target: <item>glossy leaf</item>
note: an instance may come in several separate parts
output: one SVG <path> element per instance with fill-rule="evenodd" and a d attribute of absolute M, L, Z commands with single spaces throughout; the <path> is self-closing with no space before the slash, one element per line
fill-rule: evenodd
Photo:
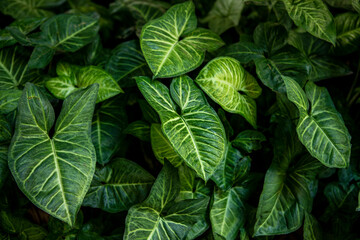
<path fill-rule="evenodd" d="M 136 78 L 138 86 L 148 103 L 159 113 L 162 124 L 162 130 L 174 149 L 191 168 L 195 170 L 200 177 L 206 181 L 209 179 L 224 156 L 225 152 L 225 132 L 222 124 L 216 113 L 207 103 L 202 93 L 188 76 L 181 76 L 173 80 L 170 87 L 171 98 L 168 88 L 158 81 L 152 81 L 148 78 L 144 77 L 140 77 Z M 181 115 L 177 111 L 177 105 L 181 110 Z"/>
<path fill-rule="evenodd" d="M 57 66 L 56 70 L 58 77 L 48 79 L 46 82 L 46 86 L 51 93 L 56 97 L 60 99 L 64 99 L 70 94 L 77 91 L 87 87 L 95 83 L 99 84 L 99 89 L 98 93 L 97 102 L 101 102 L 118 94 L 123 92 L 112 76 L 102 69 L 100 67 L 92 66 L 81 67 L 60 62 Z"/>
<path fill-rule="evenodd" d="M 180 156 L 177 154 L 168 140 L 164 135 L 162 132 L 160 124 L 152 124 L 151 127 L 151 133 L 150 131 L 152 149 L 155 156 L 161 163 L 164 163 L 164 159 L 167 159 L 173 166 L 178 167 L 183 162 Z"/>
<path fill-rule="evenodd" d="M 111 163 L 102 168 L 96 169 L 94 177 L 88 192 L 84 200 L 83 205 L 101 209 L 111 213 L 128 210 L 132 206 L 143 201 L 147 196 L 155 179 L 146 171 L 134 162 L 124 159 L 114 159 Z"/>
<path fill-rule="evenodd" d="M 19 104 L 15 133 L 9 149 L 9 167 L 19 187 L 34 204 L 49 214 L 71 225 L 75 222 L 76 215 L 80 207 L 84 197 L 90 185 L 95 168 L 96 159 L 95 150 L 92 144 L 90 134 L 91 120 L 94 109 L 98 86 L 94 85 L 70 95 L 64 102 L 62 110 L 56 122 L 54 135 L 50 137 L 49 132 L 55 121 L 54 111 L 49 101 L 39 90 L 36 86 L 27 83 Z"/>
<path fill-rule="evenodd" d="M 350 159 L 351 146 L 350 141 L 351 137 L 340 114 L 336 110 L 329 94 L 326 88 L 316 86 L 313 82 L 308 82 L 305 87 L 305 93 L 295 81 L 290 78 L 284 78 L 287 90 L 288 98 L 298 107 L 300 114 L 300 118 L 297 127 L 297 131 L 299 139 L 313 156 L 326 166 L 331 167 L 344 168 L 348 166 Z"/>
<path fill-rule="evenodd" d="M 263 52 L 264 50 L 260 47 L 251 42 L 241 41 L 228 46 L 222 51 L 221 51 L 219 55 L 228 56 L 234 58 L 240 62 L 241 63 L 248 63 L 253 60 L 260 58 L 263 56 Z"/>
<path fill-rule="evenodd" d="M 322 0 L 283 0 L 287 11 L 294 22 L 298 26 L 304 28 L 308 32 L 316 37 L 320 38 L 333 44 L 335 44 L 336 38 L 336 31 L 333 17 L 325 4 Z"/>
<path fill-rule="evenodd" d="M 353 12 L 348 12 L 339 15 L 335 17 L 335 23 L 337 34 L 336 43 L 332 50 L 338 55 L 345 55 L 354 52 L 359 49 L 360 41 L 360 14 L 352 13 Z"/>
<path fill-rule="evenodd" d="M 210 213 L 210 218 L 213 231 L 215 234 L 219 235 L 225 239 L 235 239 L 237 235 L 240 228 L 245 222 L 245 207 L 243 201 L 244 189 L 241 187 L 234 187 L 225 192 L 218 190 L 214 192 L 214 201 Z"/>
<path fill-rule="evenodd" d="M 245 130 L 238 134 L 234 140 L 232 141 L 232 145 L 245 151 L 250 154 L 252 151 L 261 149 L 261 143 L 265 141 L 266 141 L 266 139 L 264 135 L 260 132 L 251 130 Z"/>
<path fill-rule="evenodd" d="M 93 118 L 91 130 L 92 141 L 96 150 L 96 158 L 98 163 L 103 165 L 109 162 L 111 158 L 122 144 L 124 144 L 124 130 L 127 125 L 127 116 L 125 112 L 123 100 L 122 98 L 116 97 L 108 100 L 102 103 L 100 107 L 95 112 Z"/>
<path fill-rule="evenodd" d="M 211 30 L 218 34 L 221 34 L 230 28 L 238 25 L 241 15 L 242 9 L 243 11 L 245 1 L 241 0 L 217 0 L 208 14 L 203 21 L 208 22 L 208 23 Z"/>
<path fill-rule="evenodd" d="M 197 22 L 194 5 L 191 1 L 176 5 L 171 8 L 161 17 L 153 20 L 149 22 L 143 27 L 140 38 L 141 49 L 148 64 L 155 77 L 162 78 L 179 76 L 195 69 L 204 61 L 205 51 L 213 51 L 220 47 L 224 44 L 218 35 L 208 30 L 200 28 L 196 28 Z"/>
<path fill-rule="evenodd" d="M 311 211 L 312 205 L 312 197 L 311 190 L 315 180 L 315 177 L 320 166 L 319 162 L 308 155 L 302 156 L 298 161 L 294 162 L 301 151 L 301 145 L 297 139 L 295 133 L 290 126 L 291 123 L 282 123 L 280 127 L 282 132 L 275 136 L 277 140 L 274 147 L 274 158 L 272 163 L 266 174 L 262 193 L 260 197 L 256 218 L 256 223 L 254 227 L 254 236 L 287 234 L 294 231 L 302 226 L 305 212 Z"/>
<path fill-rule="evenodd" d="M 148 69 L 147 65 L 140 48 L 138 41 L 133 40 L 119 44 L 116 48 L 113 49 L 110 57 L 105 67 L 105 70 L 112 75 L 115 80 L 122 86 L 129 86 L 130 78 L 136 74 L 139 75 L 144 75 Z"/>
<path fill-rule="evenodd" d="M 167 162 L 165 162 L 164 166 L 155 182 L 147 199 L 141 204 L 133 206 L 129 211 L 126 220 L 126 225 L 124 239 L 183 239 L 190 230 L 191 228 L 205 213 L 209 199 L 205 198 L 193 200 L 186 200 L 171 204 L 171 206 L 167 206 L 176 196 L 179 190 L 178 186 L 179 182 L 177 171 Z"/>
<path fill-rule="evenodd" d="M 74 52 L 94 40 L 95 37 L 99 29 L 98 19 L 84 15 L 74 14 L 60 14 L 51 18 L 41 25 L 41 32 L 38 38 L 32 40 L 36 46 L 31 56 L 29 64 L 29 68 L 43 68 L 50 62 L 56 50 L 61 51 Z"/>
<path fill-rule="evenodd" d="M 244 69 L 236 59 L 225 57 L 219 57 L 208 63 L 200 72 L 195 81 L 196 81 L 203 90 L 208 95 L 228 112 L 235 113 L 242 115 L 252 126 L 256 127 L 256 101 L 252 98 L 257 98 L 261 93 L 262 90 L 256 81 L 254 77 L 244 70 Z"/>
<path fill-rule="evenodd" d="M 9 15 L 16 19 L 26 18 L 31 17 L 48 17 L 53 15 L 53 13 L 43 8 L 60 5 L 66 1 L 64 0 L 43 0 L 39 1 L 25 0 L 18 0 L 14 1 L 10 0 L 3 0 L 0 2 L 0 6 L 1 12 L 5 14 L 5 15 Z"/>

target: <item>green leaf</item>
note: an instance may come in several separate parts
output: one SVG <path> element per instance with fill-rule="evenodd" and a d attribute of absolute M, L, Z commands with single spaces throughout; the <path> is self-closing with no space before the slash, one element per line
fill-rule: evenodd
<path fill-rule="evenodd" d="M 20 90 L 14 89 L 11 89 L 7 90 L 0 90 L 0 114 L 6 114 L 13 111 L 17 108 L 18 104 L 18 99 L 19 101 L 21 94 L 22 96 L 22 91 Z"/>
<path fill-rule="evenodd" d="M 232 145 L 245 151 L 248 153 L 250 153 L 253 151 L 261 149 L 261 143 L 265 141 L 266 141 L 266 139 L 264 135 L 260 132 L 252 130 L 245 130 L 238 134 L 236 138 L 232 141 Z"/>
<path fill-rule="evenodd" d="M 162 132 L 160 124 L 153 124 L 152 123 L 150 132 L 152 149 L 155 156 L 162 164 L 164 163 L 164 159 L 167 159 L 173 166 L 178 167 L 183 162 L 180 156 L 177 154 L 168 140 L 164 135 Z"/>
<path fill-rule="evenodd" d="M 96 158 L 98 163 L 103 165 L 109 162 L 112 157 L 121 145 L 124 144 L 124 137 L 125 137 L 123 132 L 127 124 L 127 116 L 124 107 L 123 99 L 118 97 L 117 98 L 113 98 L 103 102 L 99 108 L 95 112 L 93 118 L 91 131 L 92 141 L 96 150 Z"/>
<path fill-rule="evenodd" d="M 336 31 L 333 17 L 325 4 L 322 0 L 283 0 L 287 11 L 289 15 L 297 26 L 304 28 L 308 32 L 316 37 L 320 38 L 333 44 L 335 44 L 336 38 Z"/>
<path fill-rule="evenodd" d="M 146 171 L 134 162 L 124 159 L 114 159 L 111 163 L 102 168 L 96 169 L 94 177 L 88 192 L 84 199 L 83 206 L 88 206 L 101 209 L 111 213 L 128 210 L 132 206 L 145 200 L 155 179 Z"/>
<path fill-rule="evenodd" d="M 215 182 L 218 187 L 224 191 L 228 190 L 233 184 L 233 183 L 235 179 L 236 167 L 241 158 L 243 158 L 242 154 L 236 149 L 231 146 L 231 143 L 227 143 L 227 150 L 225 156 L 211 177 L 211 179 Z"/>
<path fill-rule="evenodd" d="M 6 144 L 2 143 L 0 143 L 0 190 L 3 185 L 4 184 L 9 172 L 8 163 L 8 147 Z"/>
<path fill-rule="evenodd" d="M 190 168 L 184 163 L 178 167 L 178 171 L 180 183 L 180 191 L 178 196 L 177 197 L 176 201 L 180 200 L 191 199 L 196 199 L 198 198 L 194 193 L 195 184 L 196 172 Z"/>
<path fill-rule="evenodd" d="M 291 126 L 291 122 L 279 123 L 279 128 L 275 136 L 276 142 L 274 148 L 274 158 L 272 163 L 266 174 L 263 189 L 260 198 L 256 218 L 256 223 L 254 227 L 254 235 L 257 236 L 287 234 L 293 232 L 302 226 L 305 212 L 311 211 L 312 205 L 312 188 L 315 183 L 315 177 L 321 164 L 310 156 L 306 155 L 300 157 L 298 156 L 301 151 L 301 146 Z"/>
<path fill-rule="evenodd" d="M 0 143 L 3 142 L 10 140 L 11 140 L 12 134 L 12 127 L 7 119 L 4 115 L 0 114 Z"/>
<path fill-rule="evenodd" d="M 205 214 L 209 199 L 208 198 L 204 198 L 192 200 L 186 200 L 175 203 L 172 202 L 178 193 L 179 180 L 177 171 L 166 160 L 163 169 L 159 174 L 155 182 L 147 199 L 141 204 L 133 206 L 129 211 L 126 220 L 124 239 L 183 239 L 197 221 L 203 218 Z"/>
<path fill-rule="evenodd" d="M 147 102 L 146 100 L 142 99 L 138 99 L 137 101 L 140 107 L 141 111 L 143 115 L 144 120 L 150 123 L 159 123 L 160 121 L 159 115 L 157 113 Z"/>
<path fill-rule="evenodd" d="M 209 28 L 217 34 L 221 34 L 230 28 L 238 25 L 244 5 L 245 1 L 243 0 L 217 0 L 208 14 L 203 21 L 209 23 Z"/>
<path fill-rule="evenodd" d="M 122 43 L 112 50 L 111 55 L 107 63 L 106 62 L 105 70 L 112 75 L 115 80 L 122 86 L 126 86 L 130 85 L 130 77 L 137 75 L 144 75 L 148 70 L 146 62 L 141 51 L 139 43 L 135 39 L 127 42 Z"/>
<path fill-rule="evenodd" d="M 49 214 L 71 225 L 75 222 L 76 215 L 91 182 L 95 168 L 96 160 L 95 150 L 92 144 L 90 135 L 91 119 L 93 114 L 98 87 L 96 84 L 72 94 L 64 101 L 63 106 L 55 126 L 54 135 L 50 137 L 49 132 L 55 121 L 55 113 L 49 101 L 33 84 L 27 83 L 19 102 L 18 113 L 15 133 L 9 148 L 9 167 L 19 187 L 23 192 L 35 205 Z"/>
<path fill-rule="evenodd" d="M 199 84 L 203 91 L 207 93 L 210 97 L 227 111 L 233 113 L 241 114 L 250 124 L 256 128 L 256 101 L 252 98 L 257 98 L 261 93 L 262 90 L 253 76 L 252 76 L 246 71 L 244 69 L 236 59 L 225 57 L 220 57 L 212 60 L 201 70 L 195 81 Z"/>
<path fill-rule="evenodd" d="M 284 26 L 281 25 L 277 23 L 267 22 L 266 23 L 262 23 L 257 26 L 254 31 L 253 36 L 255 44 L 259 47 L 264 50 L 271 56 L 286 45 L 287 43 L 287 32 Z"/>
<path fill-rule="evenodd" d="M 97 102 L 101 102 L 118 94 L 123 92 L 111 75 L 99 67 L 93 66 L 80 67 L 66 63 L 60 62 L 57 66 L 56 70 L 58 77 L 48 79 L 45 84 L 49 91 L 56 97 L 60 99 L 64 99 L 70 94 L 74 92 L 78 91 L 91 85 L 95 83 L 99 84 L 99 89 L 98 93 Z"/>
<path fill-rule="evenodd" d="M 136 121 L 131 123 L 130 123 L 126 129 L 125 128 L 125 133 L 128 134 L 132 135 L 138 138 L 143 141 L 148 142 L 152 141 L 151 140 L 150 134 L 151 136 L 150 128 L 150 124 L 144 121 Z"/>
<path fill-rule="evenodd" d="M 42 240 L 46 238 L 48 234 L 46 230 L 40 226 L 32 223 L 24 218 L 10 214 L 10 213 L 5 211 L 1 211 L 0 214 L 0 220 L 1 226 L 5 231 L 6 232 L 11 234 L 15 234 L 21 239 Z M 11 237 L 10 239 L 15 239 L 15 237 Z"/>
<path fill-rule="evenodd" d="M 282 93 L 286 93 L 286 90 L 283 78 L 285 75 L 294 79 L 302 86 L 305 84 L 306 78 L 304 78 L 308 72 L 308 64 L 306 61 L 296 49 L 290 46 L 287 46 L 277 53 L 273 55 L 269 58 L 263 57 L 255 60 L 256 70 L 257 75 L 264 85 L 275 91 Z"/>
<path fill-rule="evenodd" d="M 214 201 L 210 211 L 210 219 L 213 231 L 215 234 L 219 235 L 225 239 L 235 239 L 237 235 L 240 228 L 244 225 L 246 216 L 245 211 L 245 207 L 243 201 L 243 197 L 245 189 L 241 187 L 234 187 L 225 192 L 218 190 L 214 192 Z"/>
<path fill-rule="evenodd" d="M 337 33 L 336 42 L 335 46 L 332 49 L 333 52 L 338 55 L 346 55 L 354 52 L 359 49 L 360 41 L 360 14 L 349 12 L 335 16 L 335 24 Z"/>
<path fill-rule="evenodd" d="M 140 38 L 141 49 L 148 64 L 155 77 L 162 78 L 179 76 L 195 69 L 204 61 L 205 51 L 213 51 L 220 47 L 224 44 L 219 36 L 209 30 L 200 28 L 196 28 L 197 22 L 194 5 L 191 0 L 184 3 L 175 5 L 168 10 L 162 17 L 153 20 L 149 22 L 143 27 Z"/>
<path fill-rule="evenodd" d="M 0 2 L 0 8 L 2 13 L 6 15 L 9 15 L 16 19 L 26 18 L 33 17 L 48 17 L 53 15 L 53 13 L 47 10 L 43 9 L 43 8 L 61 5 L 61 4 L 65 2 L 65 0 L 43 0 L 39 1 L 25 0 L 18 0 L 14 1 L 10 0 L 3 0 L 1 1 Z"/>
<path fill-rule="evenodd" d="M 248 63 L 253 60 L 260 58 L 263 56 L 263 52 L 264 50 L 260 47 L 251 42 L 241 41 L 228 46 L 218 54 L 220 55 L 218 56 L 226 56 L 231 57 L 236 59 L 241 63 Z"/>
<path fill-rule="evenodd" d="M 51 60 L 56 51 L 75 52 L 87 44 L 93 41 L 96 36 L 99 29 L 98 19 L 93 18 L 85 15 L 75 14 L 60 14 L 51 18 L 41 25 L 41 32 L 37 38 L 31 41 L 36 45 L 29 62 L 30 68 L 44 68 Z"/>
<path fill-rule="evenodd" d="M 305 87 L 305 93 L 295 81 L 290 78 L 284 78 L 287 90 L 288 98 L 298 107 L 300 114 L 297 130 L 298 136 L 300 140 L 308 150 L 312 156 L 316 158 L 326 166 L 330 167 L 345 168 L 348 166 L 350 159 L 351 145 L 350 141 L 351 137 L 347 129 L 341 116 L 337 111 L 326 88 L 316 86 L 313 82 L 308 82 Z"/>
<path fill-rule="evenodd" d="M 303 236 L 304 240 L 321 240 L 323 239 L 322 234 L 322 232 L 319 224 L 315 217 L 310 214 L 306 213 L 305 215 L 304 228 L 304 232 Z"/>
<path fill-rule="evenodd" d="M 171 98 L 168 89 L 165 85 L 157 81 L 152 81 L 146 77 L 136 77 L 138 87 L 148 102 L 159 113 L 162 124 L 162 130 L 174 149 L 191 168 L 195 170 L 200 177 L 206 181 L 209 179 L 224 156 L 226 138 L 224 128 L 219 118 L 216 113 L 208 104 L 201 91 L 189 77 L 184 75 L 173 80 L 170 87 Z M 174 102 L 180 107 L 181 115 L 177 111 L 177 107 Z"/>

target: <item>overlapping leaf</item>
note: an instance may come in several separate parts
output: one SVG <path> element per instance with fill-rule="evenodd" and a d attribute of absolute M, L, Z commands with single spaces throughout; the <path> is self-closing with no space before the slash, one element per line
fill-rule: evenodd
<path fill-rule="evenodd" d="M 221 55 L 228 56 L 234 58 L 240 62 L 241 63 L 248 63 L 253 60 L 260 58 L 263 56 L 263 52 L 264 50 L 260 47 L 251 42 L 244 41 L 240 41 L 240 42 L 228 46 L 222 51 L 221 51 L 219 55 Z"/>
<path fill-rule="evenodd" d="M 3 143 L 0 143 L 0 190 L 3 185 L 4 184 L 9 172 L 8 167 L 8 155 L 7 157 L 8 149 L 8 145 Z"/>
<path fill-rule="evenodd" d="M 98 86 L 94 84 L 88 88 L 72 94 L 64 101 L 62 110 L 56 122 L 54 135 L 50 137 L 49 132 L 55 121 L 55 113 L 49 101 L 39 90 L 36 86 L 27 83 L 19 104 L 17 123 L 14 136 L 9 149 L 9 167 L 19 187 L 34 204 L 49 214 L 72 225 L 75 221 L 78 210 L 89 187 L 94 173 L 96 160 L 95 151 L 90 134 L 91 120 L 94 109 Z"/>
<path fill-rule="evenodd" d="M 331 167 L 344 168 L 348 166 L 350 159 L 351 146 L 350 141 L 351 137 L 340 114 L 336 110 L 329 94 L 326 88 L 316 86 L 313 82 L 308 82 L 305 87 L 305 93 L 301 88 L 292 78 L 284 78 L 289 100 L 293 102 L 298 108 L 300 113 L 300 117 L 297 127 L 298 136 L 300 140 L 312 155 L 325 165 Z"/>
<path fill-rule="evenodd" d="M 249 153 L 253 152 L 252 151 L 261 149 L 261 143 L 265 141 L 266 141 L 266 139 L 264 135 L 260 132 L 251 130 L 245 130 L 237 135 L 237 137 L 232 141 L 232 145 L 245 151 Z"/>
<path fill-rule="evenodd" d="M 128 210 L 132 206 L 143 201 L 147 196 L 154 181 L 154 177 L 135 163 L 125 159 L 114 159 L 111 163 L 102 168 L 96 169 L 94 177 L 88 192 L 84 200 L 83 205 L 101 209 L 108 212 L 116 212 Z"/>
<path fill-rule="evenodd" d="M 91 85 L 95 83 L 99 84 L 99 89 L 98 93 L 97 102 L 101 102 L 122 92 L 123 92 L 112 76 L 102 69 L 100 67 L 92 66 L 81 67 L 65 63 L 60 62 L 57 66 L 56 70 L 58 75 L 58 77 L 48 79 L 46 82 L 46 86 L 53 95 L 60 99 L 64 99 L 70 94 Z"/>
<path fill-rule="evenodd" d="M 313 35 L 329 42 L 335 45 L 336 37 L 336 31 L 333 17 L 325 4 L 322 0 L 283 0 L 287 11 L 294 22 L 298 26 L 304 28 L 308 32 Z"/>
<path fill-rule="evenodd" d="M 260 95 L 262 90 L 256 81 L 254 77 L 249 74 L 240 64 L 236 59 L 225 57 L 219 57 L 208 63 L 200 72 L 195 81 L 196 81 L 203 90 L 205 92 L 216 102 L 223 107 L 226 111 L 242 115 L 252 126 L 256 127 L 256 103 L 254 99 Z"/>
<path fill-rule="evenodd" d="M 160 116 L 162 124 L 162 130 L 165 135 L 175 150 L 190 167 L 194 169 L 201 178 L 208 180 L 224 156 L 225 152 L 225 132 L 222 123 L 214 110 L 209 106 L 200 89 L 198 89 L 193 81 L 187 76 L 181 76 L 172 81 L 170 89 L 171 97 L 168 88 L 158 81 L 152 81 L 146 77 L 140 77 L 136 78 L 139 89 L 152 107 L 157 111 Z M 180 106 L 181 114 L 176 111 Z"/>
<path fill-rule="evenodd" d="M 224 44 L 218 35 L 208 30 L 200 28 L 196 28 L 197 22 L 194 5 L 191 1 L 176 5 L 171 8 L 161 17 L 153 20 L 149 22 L 143 27 L 140 38 L 140 44 L 145 58 L 149 66 L 155 77 L 161 78 L 178 76 L 193 70 L 203 62 L 206 51 L 213 51 L 220 47 Z"/>

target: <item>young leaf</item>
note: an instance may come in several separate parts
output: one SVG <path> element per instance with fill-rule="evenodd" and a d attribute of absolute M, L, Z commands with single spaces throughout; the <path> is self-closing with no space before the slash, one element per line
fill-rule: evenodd
<path fill-rule="evenodd" d="M 124 143 L 124 134 L 123 132 L 127 124 L 127 116 L 124 108 L 123 99 L 116 97 L 108 100 L 102 103 L 100 107 L 95 112 L 93 118 L 91 131 L 92 141 L 96 150 L 96 158 L 98 163 L 103 165 L 110 161 L 111 157 L 113 156 L 120 146 L 120 145 Z"/>
<path fill-rule="evenodd" d="M 266 139 L 264 135 L 260 132 L 251 130 L 245 130 L 237 135 L 237 137 L 232 141 L 232 145 L 245 151 L 250 154 L 252 151 L 261 149 L 261 143 L 265 141 L 266 141 Z"/>
<path fill-rule="evenodd" d="M 61 51 L 75 52 L 87 44 L 93 41 L 99 29 L 98 19 L 93 18 L 85 15 L 71 14 L 61 14 L 53 17 L 46 21 L 40 28 L 41 32 L 38 38 L 31 40 L 36 46 L 30 58 L 29 64 L 29 68 L 43 68 L 50 62 L 56 50 Z"/>
<path fill-rule="evenodd" d="M 333 17 L 325 4 L 322 0 L 283 0 L 287 11 L 289 15 L 297 26 L 304 28 L 306 31 L 315 36 L 331 43 L 335 45 L 336 37 L 336 31 Z"/>
<path fill-rule="evenodd" d="M 161 163 L 164 163 L 164 159 L 167 159 L 173 166 L 178 167 L 183 162 L 180 156 L 175 151 L 172 146 L 168 140 L 164 135 L 162 132 L 160 124 L 152 124 L 150 133 L 151 139 L 151 143 L 154 155 Z"/>
<path fill-rule="evenodd" d="M 281 129 L 276 136 L 277 141 L 274 147 L 274 158 L 272 163 L 266 174 L 263 189 L 260 198 L 256 217 L 257 221 L 254 227 L 254 236 L 287 234 L 300 228 L 303 222 L 305 212 L 311 211 L 312 205 L 312 198 L 311 191 L 314 184 L 316 174 L 318 169 L 321 165 L 309 155 L 302 156 L 299 160 L 292 164 L 301 151 L 301 145 L 298 141 L 296 136 L 288 121 L 286 124 L 281 124 Z"/>
<path fill-rule="evenodd" d="M 224 44 L 219 36 L 209 30 L 200 28 L 196 28 L 197 22 L 194 5 L 191 0 L 184 3 L 175 5 L 166 12 L 162 17 L 153 20 L 149 22 L 143 27 L 140 38 L 140 44 L 145 58 L 149 66 L 155 77 L 161 78 L 178 76 L 186 73 L 198 67 L 204 61 L 205 51 L 213 51 L 220 47 Z"/>
<path fill-rule="evenodd" d="M 230 28 L 238 25 L 241 15 L 242 9 L 243 11 L 245 0 L 217 0 L 214 4 L 211 10 L 203 21 L 209 23 L 209 28 L 217 34 L 221 34 Z"/>
<path fill-rule="evenodd" d="M 80 90 L 87 87 L 94 83 L 99 84 L 99 89 L 98 93 L 97 102 L 101 102 L 118 94 L 123 92 L 112 76 L 105 71 L 99 67 L 93 66 L 80 67 L 66 63 L 60 62 L 57 66 L 56 70 L 58 77 L 48 79 L 45 84 L 51 93 L 56 97 L 60 99 L 65 99 L 68 95 L 72 93 Z"/>
<path fill-rule="evenodd" d="M 96 160 L 95 151 L 90 134 L 91 120 L 94 109 L 98 86 L 94 85 L 72 94 L 64 101 L 62 110 L 56 122 L 54 135 L 50 137 L 49 132 L 55 121 L 55 113 L 48 99 L 33 84 L 27 83 L 19 102 L 18 113 L 15 133 L 9 148 L 9 167 L 19 187 L 34 204 L 49 214 L 71 225 L 74 224 L 77 212 L 89 187 L 94 173 Z"/>
<path fill-rule="evenodd" d="M 196 81 L 203 90 L 216 102 L 224 108 L 228 112 L 240 114 L 254 127 L 256 127 L 256 101 L 252 98 L 257 98 L 261 93 L 262 90 L 256 81 L 254 77 L 244 70 L 244 69 L 236 59 L 225 57 L 219 57 L 209 62 L 200 72 L 195 81 Z"/>
<path fill-rule="evenodd" d="M 147 69 L 147 65 L 140 48 L 138 41 L 133 40 L 119 44 L 115 49 L 113 49 L 110 57 L 107 63 L 106 62 L 105 70 L 112 75 L 115 80 L 122 86 L 128 86 L 130 81 L 129 77 L 134 76 L 134 74 L 143 75 L 145 74 Z"/>
<path fill-rule="evenodd" d="M 216 113 L 208 104 L 201 91 L 189 77 L 184 75 L 180 77 L 173 79 L 170 89 L 172 100 L 170 97 L 169 91 L 167 87 L 158 81 L 152 81 L 146 77 L 136 77 L 138 87 L 148 102 L 159 113 L 162 124 L 162 130 L 174 149 L 190 167 L 194 169 L 200 177 L 206 181 L 209 179 L 224 156 L 225 150 L 225 132 L 222 124 Z M 173 101 L 174 100 L 181 110 L 181 115 L 176 111 L 177 107 Z"/>
<path fill-rule="evenodd" d="M 111 213 L 128 210 L 132 206 L 143 201 L 147 196 L 154 181 L 154 177 L 134 162 L 124 159 L 114 159 L 111 163 L 100 169 L 96 169 L 94 177 L 90 187 L 84 199 L 83 206 L 88 206 L 101 209 Z"/>
<path fill-rule="evenodd" d="M 314 83 L 310 82 L 306 83 L 305 93 L 298 84 L 292 78 L 284 78 L 285 83 L 289 100 L 293 102 L 298 107 L 300 114 L 300 118 L 297 127 L 297 131 L 299 139 L 313 156 L 326 166 L 330 167 L 345 168 L 348 166 L 350 159 L 351 145 L 350 141 L 351 137 L 340 114 L 337 112 L 329 94 L 326 88 L 316 86 Z"/>

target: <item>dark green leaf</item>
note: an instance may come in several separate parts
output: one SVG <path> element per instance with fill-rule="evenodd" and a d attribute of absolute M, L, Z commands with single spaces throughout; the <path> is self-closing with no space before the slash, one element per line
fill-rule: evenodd
<path fill-rule="evenodd" d="M 8 163 L 7 159 L 8 147 L 6 144 L 2 143 L 0 143 L 0 190 L 3 185 L 4 184 L 9 172 Z"/>
<path fill-rule="evenodd" d="M 125 133 L 128 134 L 132 135 L 138 138 L 143 141 L 150 142 L 151 140 L 150 134 L 151 136 L 150 129 L 150 124 L 144 121 L 136 121 L 131 123 L 130 123 L 126 129 L 125 128 Z"/>
<path fill-rule="evenodd" d="M 266 139 L 264 135 L 260 132 L 252 130 L 245 130 L 237 135 L 237 137 L 232 141 L 232 145 L 235 147 L 239 148 L 249 153 L 253 152 L 252 151 L 261 149 L 261 143 L 265 141 L 266 141 Z"/>
<path fill-rule="evenodd" d="M 286 45 L 287 41 L 287 32 L 285 28 L 281 25 L 276 23 L 268 22 L 267 23 L 263 23 L 258 25 L 254 31 L 253 37 L 256 45 L 267 52 L 271 56 Z"/>
<path fill-rule="evenodd" d="M 304 240 L 322 240 L 323 238 L 322 236 L 322 232 L 319 224 L 315 217 L 308 213 L 305 214 L 304 229 L 304 235 L 303 233 Z"/>
<path fill-rule="evenodd" d="M 241 63 L 248 63 L 253 60 L 260 58 L 263 56 L 263 52 L 264 50 L 260 47 L 251 42 L 240 41 L 240 42 L 228 46 L 223 50 L 221 51 L 219 55 L 227 56 L 232 57 L 236 59 Z"/>

